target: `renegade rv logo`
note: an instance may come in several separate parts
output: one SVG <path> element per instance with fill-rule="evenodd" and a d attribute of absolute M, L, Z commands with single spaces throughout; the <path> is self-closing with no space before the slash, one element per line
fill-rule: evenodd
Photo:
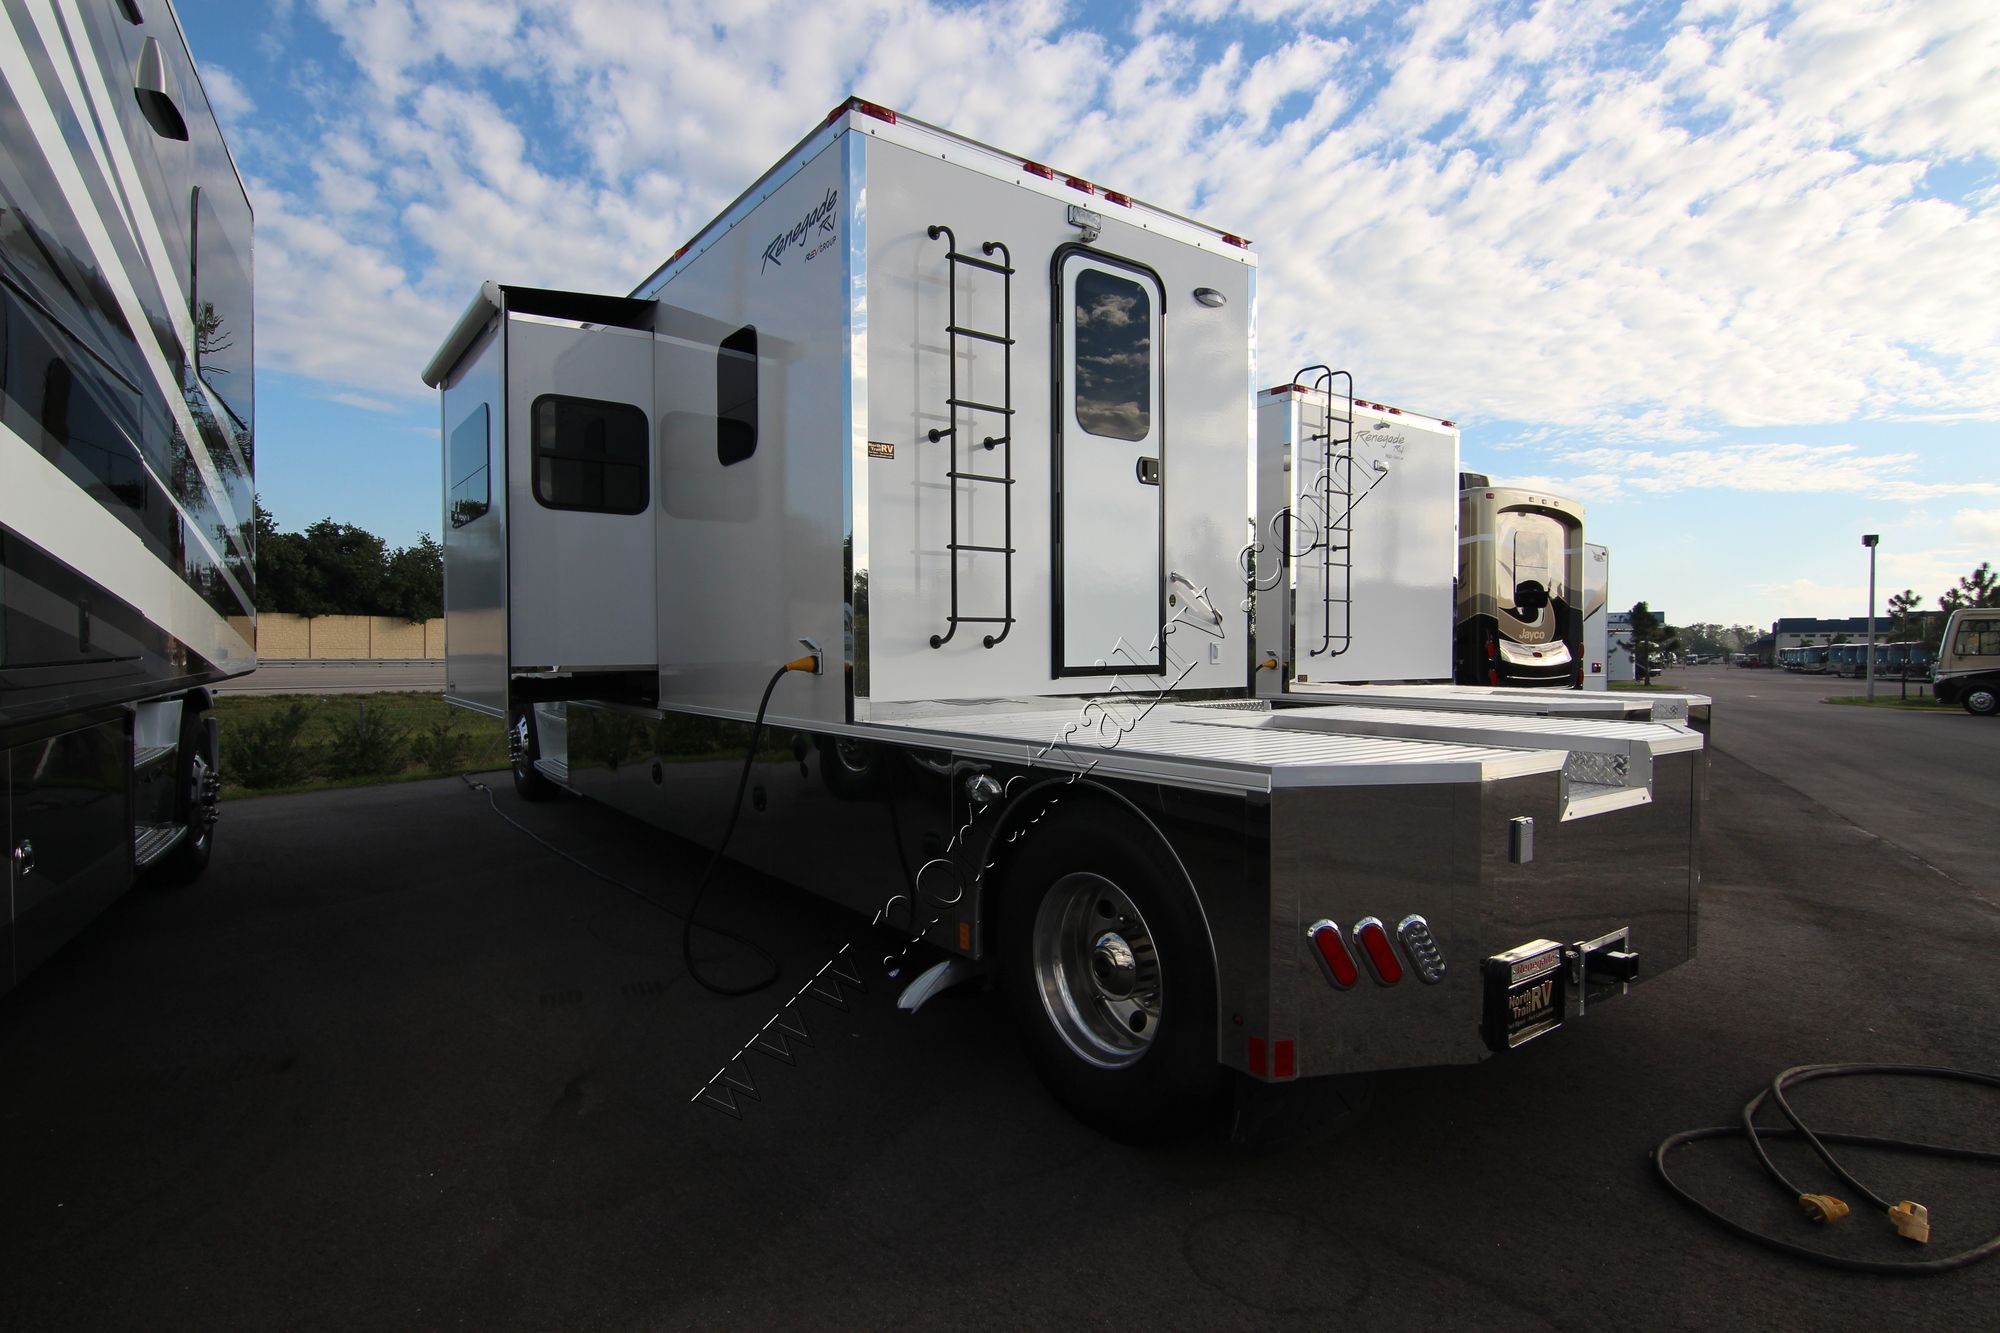
<path fill-rule="evenodd" d="M 765 248 L 760 273 L 773 264 L 782 264 L 783 258 L 792 248 L 804 243 L 816 232 L 833 233 L 836 227 L 838 190 L 829 189 L 821 202 L 809 211 L 790 229 L 777 235 Z"/>

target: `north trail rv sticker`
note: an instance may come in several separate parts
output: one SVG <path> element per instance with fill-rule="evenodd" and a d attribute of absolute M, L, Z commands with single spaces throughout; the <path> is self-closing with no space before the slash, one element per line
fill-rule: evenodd
<path fill-rule="evenodd" d="M 763 251 L 762 272 L 774 264 L 781 265 L 786 254 L 795 247 L 813 240 L 818 232 L 826 236 L 809 250 L 804 258 L 808 260 L 833 244 L 837 221 L 838 190 L 829 188 L 822 200 L 789 229 L 775 236 Z"/>

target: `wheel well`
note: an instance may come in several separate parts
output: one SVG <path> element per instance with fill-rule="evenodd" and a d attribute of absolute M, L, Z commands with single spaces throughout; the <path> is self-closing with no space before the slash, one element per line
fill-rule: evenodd
<path fill-rule="evenodd" d="M 1175 847 L 1153 820 L 1134 802 L 1111 788 L 1077 777 L 1052 777 L 1023 788 L 1006 807 L 981 850 L 981 869 L 976 881 L 977 899 L 975 907 L 982 940 L 995 940 L 999 905 L 1007 890 L 1007 877 L 1018 852 L 1033 835 L 1033 826 L 1058 807 L 1066 813 L 1089 811 L 1114 824 L 1122 824 L 1133 837 L 1146 840 L 1162 851 L 1178 873 L 1181 887 L 1188 893 L 1207 939 L 1211 958 L 1215 957 L 1214 935 L 1206 907 Z"/>

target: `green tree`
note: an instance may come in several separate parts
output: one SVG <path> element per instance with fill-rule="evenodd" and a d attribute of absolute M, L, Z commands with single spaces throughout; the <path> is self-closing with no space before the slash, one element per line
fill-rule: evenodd
<path fill-rule="evenodd" d="M 382 585 L 380 614 L 401 617 L 414 624 L 442 616 L 442 547 L 427 534 L 420 534 L 415 545 L 396 549 L 387 558 Z"/>
<path fill-rule="evenodd" d="M 1662 667 L 1666 654 L 1679 647 L 1678 634 L 1651 612 L 1645 601 L 1639 601 L 1630 610 L 1631 647 L 1636 673 L 1642 682 L 1649 681 Z"/>
<path fill-rule="evenodd" d="M 2000 575 L 1996 575 L 1989 561 L 1982 563 L 1968 575 L 1961 578 L 1955 587 L 1947 590 L 1938 600 L 1940 609 L 1947 612 L 1963 607 L 1976 608 L 2000 607 Z"/>
<path fill-rule="evenodd" d="M 275 519 L 262 505 L 260 499 L 255 502 L 253 545 L 257 606 L 272 611 L 293 611 L 299 600 L 306 575 L 302 539 L 296 534 L 279 532 Z"/>
<path fill-rule="evenodd" d="M 1887 604 L 1890 621 L 1890 642 L 1904 642 L 1913 638 L 1913 616 L 1921 605 L 1923 599 L 1909 588 L 1889 597 Z M 1908 691 L 1908 665 L 1898 673 L 1902 681 L 1901 693 L 1906 699 Z"/>
<path fill-rule="evenodd" d="M 312 524 L 300 535 L 305 577 L 297 595 L 298 605 L 287 609 L 306 616 L 337 614 L 375 614 L 380 606 L 385 574 L 385 544 L 379 536 L 353 525 L 338 523 L 329 517 Z"/>

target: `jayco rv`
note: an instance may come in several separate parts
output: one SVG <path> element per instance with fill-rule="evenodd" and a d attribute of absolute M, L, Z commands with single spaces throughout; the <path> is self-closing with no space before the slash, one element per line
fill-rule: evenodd
<path fill-rule="evenodd" d="M 1041 1074 L 1066 1105 L 1113 1134 L 1140 1138 L 1194 1124 L 1236 1074 L 1268 1082 L 1484 1058 L 1541 1037 L 1693 952 L 1703 737 L 1688 725 L 1342 705 L 1276 707 L 1251 693 L 1248 557 L 1256 256 L 1242 238 L 876 106 L 848 101 L 628 297 L 485 285 L 423 374 L 440 393 L 449 697 L 509 721 L 524 795 L 574 790 L 709 846 L 740 817 L 733 857 L 921 936 L 943 955 L 912 995 L 965 972 L 991 971 L 1016 1007 Z M 691 1099 L 738 1110 L 721 1073 Z"/>
<path fill-rule="evenodd" d="M 13 986 L 128 886 L 137 872 L 192 875 L 209 859 L 217 792 L 216 748 L 206 685 L 253 669 L 251 210 L 170 5 L 159 4 L 10 6 L 0 24 L 0 389 L 0 828 L 7 835 L 9 900 L 0 906 L 0 992 Z"/>
<path fill-rule="evenodd" d="M 1582 505 L 1561 498 L 1495 483 L 1480 474 L 1467 474 L 1461 479 L 1456 679 L 1465 684 L 1569 688 L 1580 686 L 1585 578 Z"/>

